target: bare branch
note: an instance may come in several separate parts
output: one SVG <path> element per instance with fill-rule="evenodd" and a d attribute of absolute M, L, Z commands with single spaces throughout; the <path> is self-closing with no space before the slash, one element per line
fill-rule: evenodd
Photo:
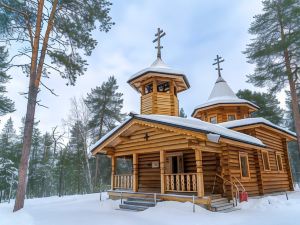
<path fill-rule="evenodd" d="M 50 93 L 56 96 L 58 96 L 54 91 L 54 89 L 51 89 L 45 85 L 42 81 L 40 81 L 41 85 L 47 89 Z"/>

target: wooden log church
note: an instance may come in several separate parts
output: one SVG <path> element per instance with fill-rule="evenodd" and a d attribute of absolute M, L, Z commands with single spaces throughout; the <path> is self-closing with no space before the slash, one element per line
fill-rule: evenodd
<path fill-rule="evenodd" d="M 246 100 L 238 98 L 221 75 L 220 63 L 223 61 L 218 55 L 216 61 L 218 76 L 208 100 L 195 108 L 192 114 L 192 118 L 179 118 L 179 104 L 177 95 L 191 87 L 184 73 L 171 68 L 164 63 L 161 56 L 160 38 L 166 34 L 159 28 L 154 42 L 157 42 L 157 58 L 151 66 L 144 69 L 131 76 L 128 82 L 140 95 L 140 114 L 131 113 L 129 118 L 95 143 L 92 147 L 92 154 L 107 154 L 111 159 L 111 190 L 109 194 L 111 198 L 117 197 L 122 193 L 123 197 L 137 196 L 144 197 L 155 193 L 163 200 L 190 201 L 210 206 L 215 196 L 219 195 L 230 200 L 239 198 L 240 192 L 246 192 L 250 196 L 255 196 L 278 192 L 293 190 L 293 184 L 288 155 L 287 146 L 288 142 L 296 139 L 295 133 L 278 126 L 262 118 L 252 118 L 251 114 L 260 108 L 258 106 Z M 131 159 L 132 165 L 132 173 L 126 174 L 121 172 L 116 174 L 117 158 Z"/>

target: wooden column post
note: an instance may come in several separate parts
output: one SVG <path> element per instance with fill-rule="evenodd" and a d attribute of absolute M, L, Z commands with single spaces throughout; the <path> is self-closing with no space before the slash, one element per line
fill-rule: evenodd
<path fill-rule="evenodd" d="M 114 184 L 115 186 L 114 182 L 115 168 L 116 162 L 116 158 L 113 154 L 111 157 L 111 190 L 114 190 Z"/>
<path fill-rule="evenodd" d="M 202 159 L 202 152 L 200 148 L 196 148 L 195 151 L 196 168 L 197 178 L 197 196 L 199 197 L 203 197 L 204 195 L 204 183 L 203 176 Z"/>
<path fill-rule="evenodd" d="M 165 151 L 161 150 L 160 153 L 160 166 L 161 182 L 161 194 L 164 194 L 165 192 Z"/>
<path fill-rule="evenodd" d="M 138 192 L 138 157 L 137 153 L 134 153 L 133 156 L 133 192 Z"/>

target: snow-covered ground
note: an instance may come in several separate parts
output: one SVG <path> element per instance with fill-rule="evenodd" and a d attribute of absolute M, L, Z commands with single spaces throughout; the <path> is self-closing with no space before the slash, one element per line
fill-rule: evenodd
<path fill-rule="evenodd" d="M 196 213 L 192 212 L 192 203 L 164 202 L 159 203 L 155 208 L 151 208 L 143 212 L 133 212 L 117 210 L 120 202 L 107 199 L 107 195 L 102 196 L 104 201 L 99 202 L 99 194 L 95 194 L 58 197 L 52 197 L 26 200 L 26 204 L 24 209 L 16 213 L 12 213 L 13 203 L 4 203 L 0 204 L 0 225 L 99 225 L 181 225 L 185 224 L 194 225 L 217 225 L 221 224 L 226 225 L 256 225 L 260 224 L 265 225 L 295 225 L 300 224 L 299 220 L 300 212 L 300 192 L 289 193 L 289 200 L 287 201 L 285 195 L 274 196 L 270 196 L 258 199 L 250 199 L 248 202 L 240 204 L 241 210 L 229 213 L 216 213 L 208 211 L 196 205 Z"/>

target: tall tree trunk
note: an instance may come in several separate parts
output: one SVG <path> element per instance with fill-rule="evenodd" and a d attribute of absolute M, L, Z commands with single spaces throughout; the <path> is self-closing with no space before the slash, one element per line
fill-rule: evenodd
<path fill-rule="evenodd" d="M 24 207 L 24 201 L 26 193 L 27 179 L 27 175 L 29 163 L 30 150 L 31 146 L 33 129 L 35 112 L 36 102 L 38 91 L 38 90 L 34 85 L 34 83 L 30 82 L 31 83 L 29 89 L 27 106 L 27 110 L 25 122 L 24 135 L 21 160 L 19 167 L 18 186 L 15 203 L 13 211 L 15 212 L 16 211 Z"/>
<path fill-rule="evenodd" d="M 294 119 L 294 123 L 297 136 L 298 150 L 300 154 L 300 119 L 299 102 L 297 93 L 296 88 L 296 82 L 294 79 L 293 72 L 291 66 L 291 60 L 290 53 L 287 47 L 285 47 L 284 52 L 285 66 L 288 78 L 290 91 L 291 95 L 292 105 L 292 110 Z M 277 15 L 280 28 L 281 40 L 283 45 L 285 46 L 286 44 L 286 36 L 284 31 L 284 27 L 282 15 L 279 6 L 277 6 Z"/>

